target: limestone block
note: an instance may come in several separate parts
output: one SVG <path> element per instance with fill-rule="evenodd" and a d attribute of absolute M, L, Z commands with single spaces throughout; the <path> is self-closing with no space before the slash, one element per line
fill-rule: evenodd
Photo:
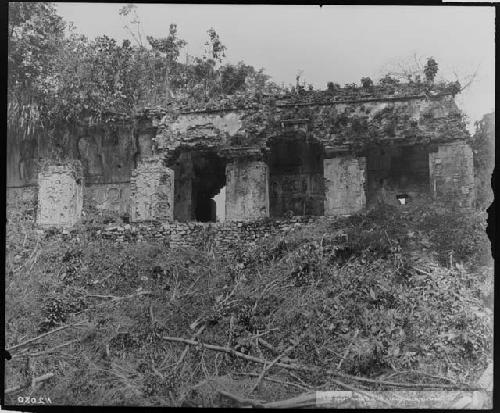
<path fill-rule="evenodd" d="M 163 165 L 161 159 L 157 158 L 150 158 L 140 162 L 138 166 L 132 173 L 130 186 L 131 198 L 131 220 L 134 222 L 156 220 L 165 222 L 173 220 L 174 194 L 174 171 Z"/>
<path fill-rule="evenodd" d="M 52 164 L 48 163 L 44 165 L 38 175 L 38 200 L 37 221 L 38 225 L 42 226 L 71 227 L 80 220 L 83 206 L 83 187 L 82 168 L 80 162 L 76 161 L 72 161 L 64 164 Z"/>
<path fill-rule="evenodd" d="M 227 221 L 244 221 L 253 220 L 269 216 L 269 170 L 267 164 L 261 161 L 238 160 L 226 166 L 226 193 L 225 216 Z"/>
<path fill-rule="evenodd" d="M 472 207 L 474 200 L 474 182 L 473 153 L 471 147 L 466 143 L 462 141 L 457 141 L 453 142 L 440 144 L 437 151 L 429 154 L 429 167 L 431 191 L 434 198 L 440 200 L 450 203 L 455 203 L 462 207 Z"/>
<path fill-rule="evenodd" d="M 366 157 L 357 158 L 349 156 L 343 156 L 329 159 L 324 159 L 323 163 L 324 167 L 325 189 L 325 202 L 324 207 L 325 215 L 338 215 L 351 214 L 359 211 L 365 207 L 366 203 L 365 185 L 366 177 Z"/>

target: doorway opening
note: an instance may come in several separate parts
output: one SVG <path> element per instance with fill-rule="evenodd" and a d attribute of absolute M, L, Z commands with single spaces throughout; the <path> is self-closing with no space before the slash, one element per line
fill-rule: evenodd
<path fill-rule="evenodd" d="M 422 196 L 429 193 L 429 159 L 428 150 L 423 146 L 418 146 L 404 146 L 374 147 L 369 150 L 367 157 L 367 203 L 372 204 L 375 202 L 380 202 L 397 205 L 405 205 L 416 197 Z M 401 198 L 405 198 L 405 202 L 401 202 Z"/>
<path fill-rule="evenodd" d="M 299 216 L 312 215 L 323 215 L 324 211 L 323 157 L 323 151 L 320 143 L 309 141 L 304 136 L 282 136 L 272 141 L 270 147 L 269 167 L 270 171 L 270 189 L 269 193 L 271 217 L 282 217 L 288 214 Z"/>
<path fill-rule="evenodd" d="M 175 176 L 175 194 L 174 219 L 178 221 L 216 222 L 217 216 L 216 200 L 214 198 L 226 184 L 225 168 L 226 162 L 213 151 L 188 151 L 180 154 L 174 166 Z"/>

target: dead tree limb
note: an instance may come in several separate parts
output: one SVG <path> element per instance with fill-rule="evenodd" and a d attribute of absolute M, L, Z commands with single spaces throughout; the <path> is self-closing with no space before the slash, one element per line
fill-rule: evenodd
<path fill-rule="evenodd" d="M 298 343 L 295 344 L 289 347 L 281 354 L 277 357 L 268 365 L 267 366 L 265 362 L 261 373 L 258 378 L 255 384 L 250 391 L 249 395 L 250 394 L 256 390 L 260 384 L 265 375 L 280 359 L 286 355 L 295 348 Z"/>
<path fill-rule="evenodd" d="M 273 377 L 263 377 L 263 380 L 281 384 L 288 386 L 295 387 L 302 390 L 307 390 L 305 391 L 311 390 L 311 386 L 305 386 L 300 384 L 282 380 L 277 379 Z M 241 375 L 246 375 L 254 377 L 259 377 L 261 373 L 254 373 L 250 372 L 246 373 L 242 373 L 236 372 L 238 373 L 232 373 L 230 374 Z"/>
<path fill-rule="evenodd" d="M 31 385 L 33 387 L 37 384 L 41 382 L 49 379 L 53 377 L 55 373 L 48 373 L 41 376 L 34 378 L 28 383 L 5 389 L 5 394 L 9 394 L 15 392 Z"/>
<path fill-rule="evenodd" d="M 49 349 L 38 352 L 32 353 L 23 353 L 13 356 L 13 359 L 24 357 L 34 357 L 43 355 L 48 354 L 54 351 L 80 341 L 80 339 L 74 339 L 61 344 L 56 346 Z"/>
<path fill-rule="evenodd" d="M 186 344 L 185 348 L 184 348 L 183 352 L 179 358 L 179 359 L 176 364 L 176 366 L 174 370 L 177 370 L 183 361 L 189 350 L 189 344 Z M 206 326 L 207 325 L 202 325 L 198 330 L 192 337 L 191 339 L 193 340 L 195 339 L 205 330 Z"/>
<path fill-rule="evenodd" d="M 238 396 L 223 390 L 218 390 L 218 393 L 232 400 L 237 402 L 240 406 L 250 406 L 258 408 L 263 408 L 265 404 L 261 401 L 253 399 L 249 399 Z"/>
<path fill-rule="evenodd" d="M 361 377 L 341 373 L 331 370 L 324 370 L 317 367 L 306 366 L 304 365 L 279 362 L 277 362 L 273 365 L 292 370 L 316 373 L 320 373 L 351 379 L 351 380 L 362 381 L 382 385 L 410 388 L 442 388 L 458 390 L 480 390 L 475 388 L 458 384 L 456 385 L 436 384 L 404 383 L 392 382 Z M 202 347 L 210 350 L 228 353 L 236 357 L 242 358 L 260 364 L 267 364 L 268 361 L 249 355 L 237 351 L 231 348 L 208 344 L 193 340 L 176 337 L 163 336 L 162 338 L 167 341 L 185 343 L 190 345 Z M 337 380 L 335 383 L 346 388 L 346 384 Z"/>
<path fill-rule="evenodd" d="M 36 337 L 26 340 L 25 341 L 5 349 L 10 352 L 16 349 L 30 344 L 57 332 L 61 331 L 70 327 L 76 326 L 84 323 L 84 321 L 79 321 L 74 323 L 65 325 L 57 328 L 46 333 L 40 335 Z"/>

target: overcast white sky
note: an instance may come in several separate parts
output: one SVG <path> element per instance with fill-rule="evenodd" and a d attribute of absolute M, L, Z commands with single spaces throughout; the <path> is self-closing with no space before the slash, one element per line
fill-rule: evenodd
<path fill-rule="evenodd" d="M 432 6 L 347 6 L 261 5 L 202 5 L 150 4 L 138 3 L 137 9 L 145 34 L 160 37 L 167 35 L 169 23 L 177 23 L 180 36 L 188 42 L 185 52 L 195 55 L 201 55 L 207 36 L 206 32 L 211 26 L 219 33 L 222 41 L 227 47 L 227 62 L 236 63 L 241 60 L 258 68 L 262 67 L 279 83 L 295 83 L 295 77 L 299 70 L 303 71 L 303 79 L 317 88 L 325 89 L 327 81 L 333 81 L 341 84 L 359 82 L 364 75 L 375 79 L 384 74 L 388 66 L 396 61 L 410 58 L 414 53 L 424 58 L 432 55 L 438 62 L 441 76 L 454 80 L 453 71 L 463 78 L 479 68 L 475 82 L 456 100 L 473 122 L 494 109 L 494 26 L 495 10 L 491 7 Z M 77 31 L 91 38 L 105 34 L 120 40 L 129 37 L 124 27 L 128 19 L 118 15 L 118 10 L 126 3 L 56 3 L 60 15 L 77 26 Z"/>

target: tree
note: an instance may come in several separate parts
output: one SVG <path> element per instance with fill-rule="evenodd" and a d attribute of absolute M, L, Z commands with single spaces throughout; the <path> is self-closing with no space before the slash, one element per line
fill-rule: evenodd
<path fill-rule="evenodd" d="M 369 88 L 373 87 L 373 82 L 370 77 L 363 77 L 361 80 L 362 87 L 365 89 L 371 89 Z"/>
<path fill-rule="evenodd" d="M 170 24 L 169 31 L 169 35 L 165 38 L 156 39 L 147 35 L 147 39 L 156 57 L 160 55 L 164 58 L 164 80 L 166 96 L 172 97 L 172 93 L 170 87 L 171 75 L 175 68 L 181 49 L 188 43 L 177 36 L 177 24 Z"/>
<path fill-rule="evenodd" d="M 120 8 L 119 13 L 120 15 L 125 17 L 131 15 L 132 19 L 129 23 L 136 26 L 136 30 L 135 32 L 131 29 L 129 25 L 123 26 L 136 42 L 137 46 L 143 47 L 142 37 L 141 30 L 142 32 L 141 23 L 139 17 L 137 13 L 137 6 L 133 4 L 128 4 Z"/>
<path fill-rule="evenodd" d="M 435 77 L 438 71 L 438 63 L 434 60 L 435 59 L 431 57 L 427 59 L 427 62 L 423 70 L 427 81 L 430 83 L 434 82 Z"/>
<path fill-rule="evenodd" d="M 54 6 L 46 2 L 27 3 L 9 2 L 8 40 L 8 121 L 9 133 L 21 132 L 23 136 L 33 134 L 36 128 L 40 127 L 44 103 L 48 92 L 48 88 L 55 75 L 54 64 L 54 57 L 59 51 L 64 38 L 64 32 L 65 24 L 62 18 L 56 14 Z"/>
<path fill-rule="evenodd" d="M 207 32 L 209 36 L 209 40 L 205 43 L 206 49 L 206 55 L 210 60 L 210 58 L 220 63 L 225 56 L 226 46 L 222 44 L 219 36 L 213 28 L 210 28 Z"/>

